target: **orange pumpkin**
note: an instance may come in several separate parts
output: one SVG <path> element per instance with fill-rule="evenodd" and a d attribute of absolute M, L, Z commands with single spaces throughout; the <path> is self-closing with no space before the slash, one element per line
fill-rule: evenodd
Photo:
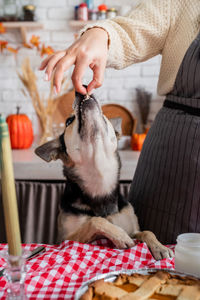
<path fill-rule="evenodd" d="M 19 107 L 17 107 L 17 114 L 13 114 L 8 116 L 6 120 L 7 121 L 10 135 L 11 147 L 13 149 L 25 149 L 29 148 L 32 144 L 33 140 L 33 131 L 32 124 L 30 120 L 27 115 L 23 114 L 19 114 Z"/>
<path fill-rule="evenodd" d="M 139 134 L 135 133 L 132 136 L 131 142 L 131 146 L 132 150 L 137 151 L 141 151 L 144 141 L 146 137 L 146 133 Z"/>

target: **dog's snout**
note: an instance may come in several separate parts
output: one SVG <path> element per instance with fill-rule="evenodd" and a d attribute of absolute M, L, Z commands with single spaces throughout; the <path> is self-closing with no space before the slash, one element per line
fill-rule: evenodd
<path fill-rule="evenodd" d="M 90 109 L 88 110 L 95 108 L 97 105 L 93 98 L 89 97 L 91 98 L 85 99 L 82 101 L 82 105 L 83 109 L 87 109 L 85 110 Z"/>

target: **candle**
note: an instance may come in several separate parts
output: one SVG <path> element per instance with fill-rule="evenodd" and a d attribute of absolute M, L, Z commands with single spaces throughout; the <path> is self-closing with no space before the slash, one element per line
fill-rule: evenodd
<path fill-rule="evenodd" d="M 1 171 L 2 193 L 3 204 L 5 224 L 6 230 L 6 234 L 8 245 L 8 251 L 10 255 L 16 256 L 20 256 L 22 251 L 21 246 L 21 240 L 19 224 L 18 211 L 17 205 L 15 185 L 13 169 L 12 161 L 12 157 L 8 127 L 6 122 L 4 118 L 0 115 L 0 155 Z"/>

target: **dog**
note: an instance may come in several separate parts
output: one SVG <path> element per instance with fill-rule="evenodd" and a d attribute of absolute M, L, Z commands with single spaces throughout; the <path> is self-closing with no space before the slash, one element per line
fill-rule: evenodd
<path fill-rule="evenodd" d="M 118 118 L 109 120 L 103 114 L 100 105 L 94 95 L 84 96 L 76 92 L 75 99 L 73 106 L 74 112 L 66 121 L 66 127 L 63 134 L 58 138 L 48 142 L 36 148 L 35 153 L 47 162 L 54 160 L 61 159 L 64 165 L 63 170 L 67 180 L 65 190 L 60 205 L 60 212 L 58 218 L 58 243 L 66 239 L 84 243 L 89 243 L 96 239 L 104 237 L 112 241 L 115 247 L 120 249 L 134 247 L 133 237 L 146 243 L 155 259 L 157 260 L 174 256 L 172 250 L 164 246 L 158 241 L 153 233 L 149 231 L 140 232 L 138 221 L 131 204 L 121 195 L 119 190 L 120 160 L 117 148 L 117 142 L 121 127 L 121 119 Z"/>

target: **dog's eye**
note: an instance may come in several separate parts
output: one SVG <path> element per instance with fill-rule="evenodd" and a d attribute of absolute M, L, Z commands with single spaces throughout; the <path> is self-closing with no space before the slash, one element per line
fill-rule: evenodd
<path fill-rule="evenodd" d="M 67 127 L 74 121 L 75 117 L 74 115 L 70 117 L 66 120 L 66 127 Z"/>

